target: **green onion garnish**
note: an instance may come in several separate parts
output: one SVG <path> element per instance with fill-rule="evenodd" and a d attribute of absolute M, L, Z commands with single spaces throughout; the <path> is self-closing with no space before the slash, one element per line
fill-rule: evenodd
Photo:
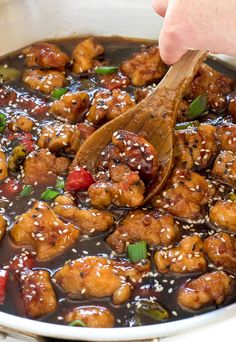
<path fill-rule="evenodd" d="M 65 181 L 62 177 L 58 177 L 56 181 L 55 188 L 57 190 L 63 190 L 65 185 Z"/>
<path fill-rule="evenodd" d="M 16 79 L 20 76 L 21 72 L 20 70 L 14 68 L 6 67 L 2 65 L 0 65 L 0 83 L 2 83 L 12 81 Z"/>
<path fill-rule="evenodd" d="M 86 325 L 82 320 L 76 319 L 78 320 L 75 320 L 69 323 L 68 325 L 71 326 L 77 326 L 86 327 Z"/>
<path fill-rule="evenodd" d="M 230 194 L 229 196 L 229 200 L 234 201 L 236 201 L 236 194 Z"/>
<path fill-rule="evenodd" d="M 143 301 L 145 302 L 141 302 L 141 306 L 140 307 L 136 309 L 136 314 L 148 316 L 158 321 L 161 321 L 169 318 L 169 314 L 167 310 L 161 305 L 159 303 L 155 302 Z"/>
<path fill-rule="evenodd" d="M 52 189 L 48 189 L 44 191 L 41 195 L 40 199 L 46 201 L 50 201 L 54 199 L 59 195 L 59 191 L 57 191 Z"/>
<path fill-rule="evenodd" d="M 6 115 L 1 113 L 0 113 L 0 133 L 3 132 L 6 127 L 6 120 L 7 122 Z"/>
<path fill-rule="evenodd" d="M 51 96 L 52 98 L 56 100 L 59 99 L 68 91 L 67 88 L 56 88 L 52 91 Z"/>
<path fill-rule="evenodd" d="M 111 74 L 117 71 L 118 69 L 118 67 L 116 66 L 102 66 L 98 67 L 95 67 L 95 73 L 99 75 L 104 75 Z"/>
<path fill-rule="evenodd" d="M 22 197 L 26 197 L 32 194 L 33 192 L 33 187 L 30 185 L 25 185 L 21 192 L 20 192 L 19 196 Z"/>
<path fill-rule="evenodd" d="M 201 123 L 197 120 L 193 121 L 190 121 L 181 123 L 177 123 L 175 127 L 176 130 L 180 130 L 187 129 L 189 127 L 198 127 L 200 124 Z"/>
<path fill-rule="evenodd" d="M 204 95 L 200 95 L 193 100 L 189 106 L 189 110 L 188 117 L 192 118 L 196 118 L 202 114 L 207 108 L 207 95 L 203 94 Z"/>
<path fill-rule="evenodd" d="M 131 262 L 136 263 L 142 260 L 147 258 L 147 245 L 145 241 L 139 241 L 141 242 L 136 242 L 138 243 L 128 245 L 128 256 Z"/>

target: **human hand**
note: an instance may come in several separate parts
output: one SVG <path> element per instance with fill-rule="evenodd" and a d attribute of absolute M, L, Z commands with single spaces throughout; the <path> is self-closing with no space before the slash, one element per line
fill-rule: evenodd
<path fill-rule="evenodd" d="M 153 6 L 156 12 L 160 15 L 164 17 L 164 23 L 159 38 L 159 42 L 161 57 L 165 63 L 170 64 L 176 63 L 187 50 L 192 49 L 204 49 L 216 53 L 222 53 L 236 56 L 236 0 L 152 0 Z"/>

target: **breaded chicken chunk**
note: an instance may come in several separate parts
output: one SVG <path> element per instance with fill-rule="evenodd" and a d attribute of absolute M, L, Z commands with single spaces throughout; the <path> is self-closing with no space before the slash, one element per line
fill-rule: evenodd
<path fill-rule="evenodd" d="M 229 151 L 236 153 L 236 124 L 226 124 L 217 128 L 216 132 L 216 136 L 217 140 L 220 144 L 221 149 Z"/>
<path fill-rule="evenodd" d="M 7 225 L 7 221 L 1 214 L 0 217 L 0 241 L 1 241 L 6 231 Z"/>
<path fill-rule="evenodd" d="M 219 201 L 210 209 L 209 214 L 210 222 L 217 226 L 223 227 L 229 231 L 236 232 L 236 201 Z"/>
<path fill-rule="evenodd" d="M 211 173 L 214 176 L 224 183 L 235 186 L 236 184 L 236 152 L 234 153 L 230 151 L 222 151 L 217 157 L 214 163 Z"/>
<path fill-rule="evenodd" d="M 1 181 L 5 180 L 8 176 L 8 172 L 7 163 L 6 157 L 4 152 L 0 150 L 0 181 Z"/>

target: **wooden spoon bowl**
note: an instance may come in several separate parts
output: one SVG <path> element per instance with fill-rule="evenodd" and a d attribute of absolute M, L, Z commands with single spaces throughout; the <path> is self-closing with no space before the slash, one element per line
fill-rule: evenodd
<path fill-rule="evenodd" d="M 126 130 L 143 136 L 147 141 L 153 145 L 157 152 L 160 168 L 155 178 L 150 185 L 146 187 L 145 199 L 143 204 L 151 200 L 162 188 L 166 182 L 173 166 L 174 132 L 176 117 L 180 106 L 181 100 L 192 80 L 200 65 L 206 56 L 206 52 L 202 51 L 188 51 L 177 64 L 173 65 L 162 80 L 150 95 L 133 108 L 104 125 L 93 133 L 83 144 L 77 153 L 72 163 L 72 167 L 78 166 L 84 166 L 92 172 L 96 172 L 96 162 L 101 153 L 111 141 L 113 133 L 119 130 Z"/>

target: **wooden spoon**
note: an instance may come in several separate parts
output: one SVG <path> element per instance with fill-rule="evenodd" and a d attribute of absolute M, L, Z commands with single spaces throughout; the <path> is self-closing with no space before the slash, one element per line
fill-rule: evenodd
<path fill-rule="evenodd" d="M 95 172 L 97 159 L 106 146 L 111 142 L 112 134 L 118 130 L 125 130 L 136 133 L 143 136 L 148 142 L 152 144 L 157 151 L 158 155 L 158 160 L 161 166 L 156 177 L 146 189 L 145 198 L 144 203 L 150 201 L 162 188 L 167 180 L 173 166 L 174 128 L 178 111 L 180 106 L 181 100 L 187 88 L 191 82 L 200 65 L 206 56 L 206 52 L 202 51 L 188 51 L 177 64 L 173 65 L 162 80 L 150 95 L 133 108 L 104 125 L 93 133 L 83 144 L 77 153 L 72 163 L 72 167 L 77 165 L 86 167 L 90 171 Z"/>

